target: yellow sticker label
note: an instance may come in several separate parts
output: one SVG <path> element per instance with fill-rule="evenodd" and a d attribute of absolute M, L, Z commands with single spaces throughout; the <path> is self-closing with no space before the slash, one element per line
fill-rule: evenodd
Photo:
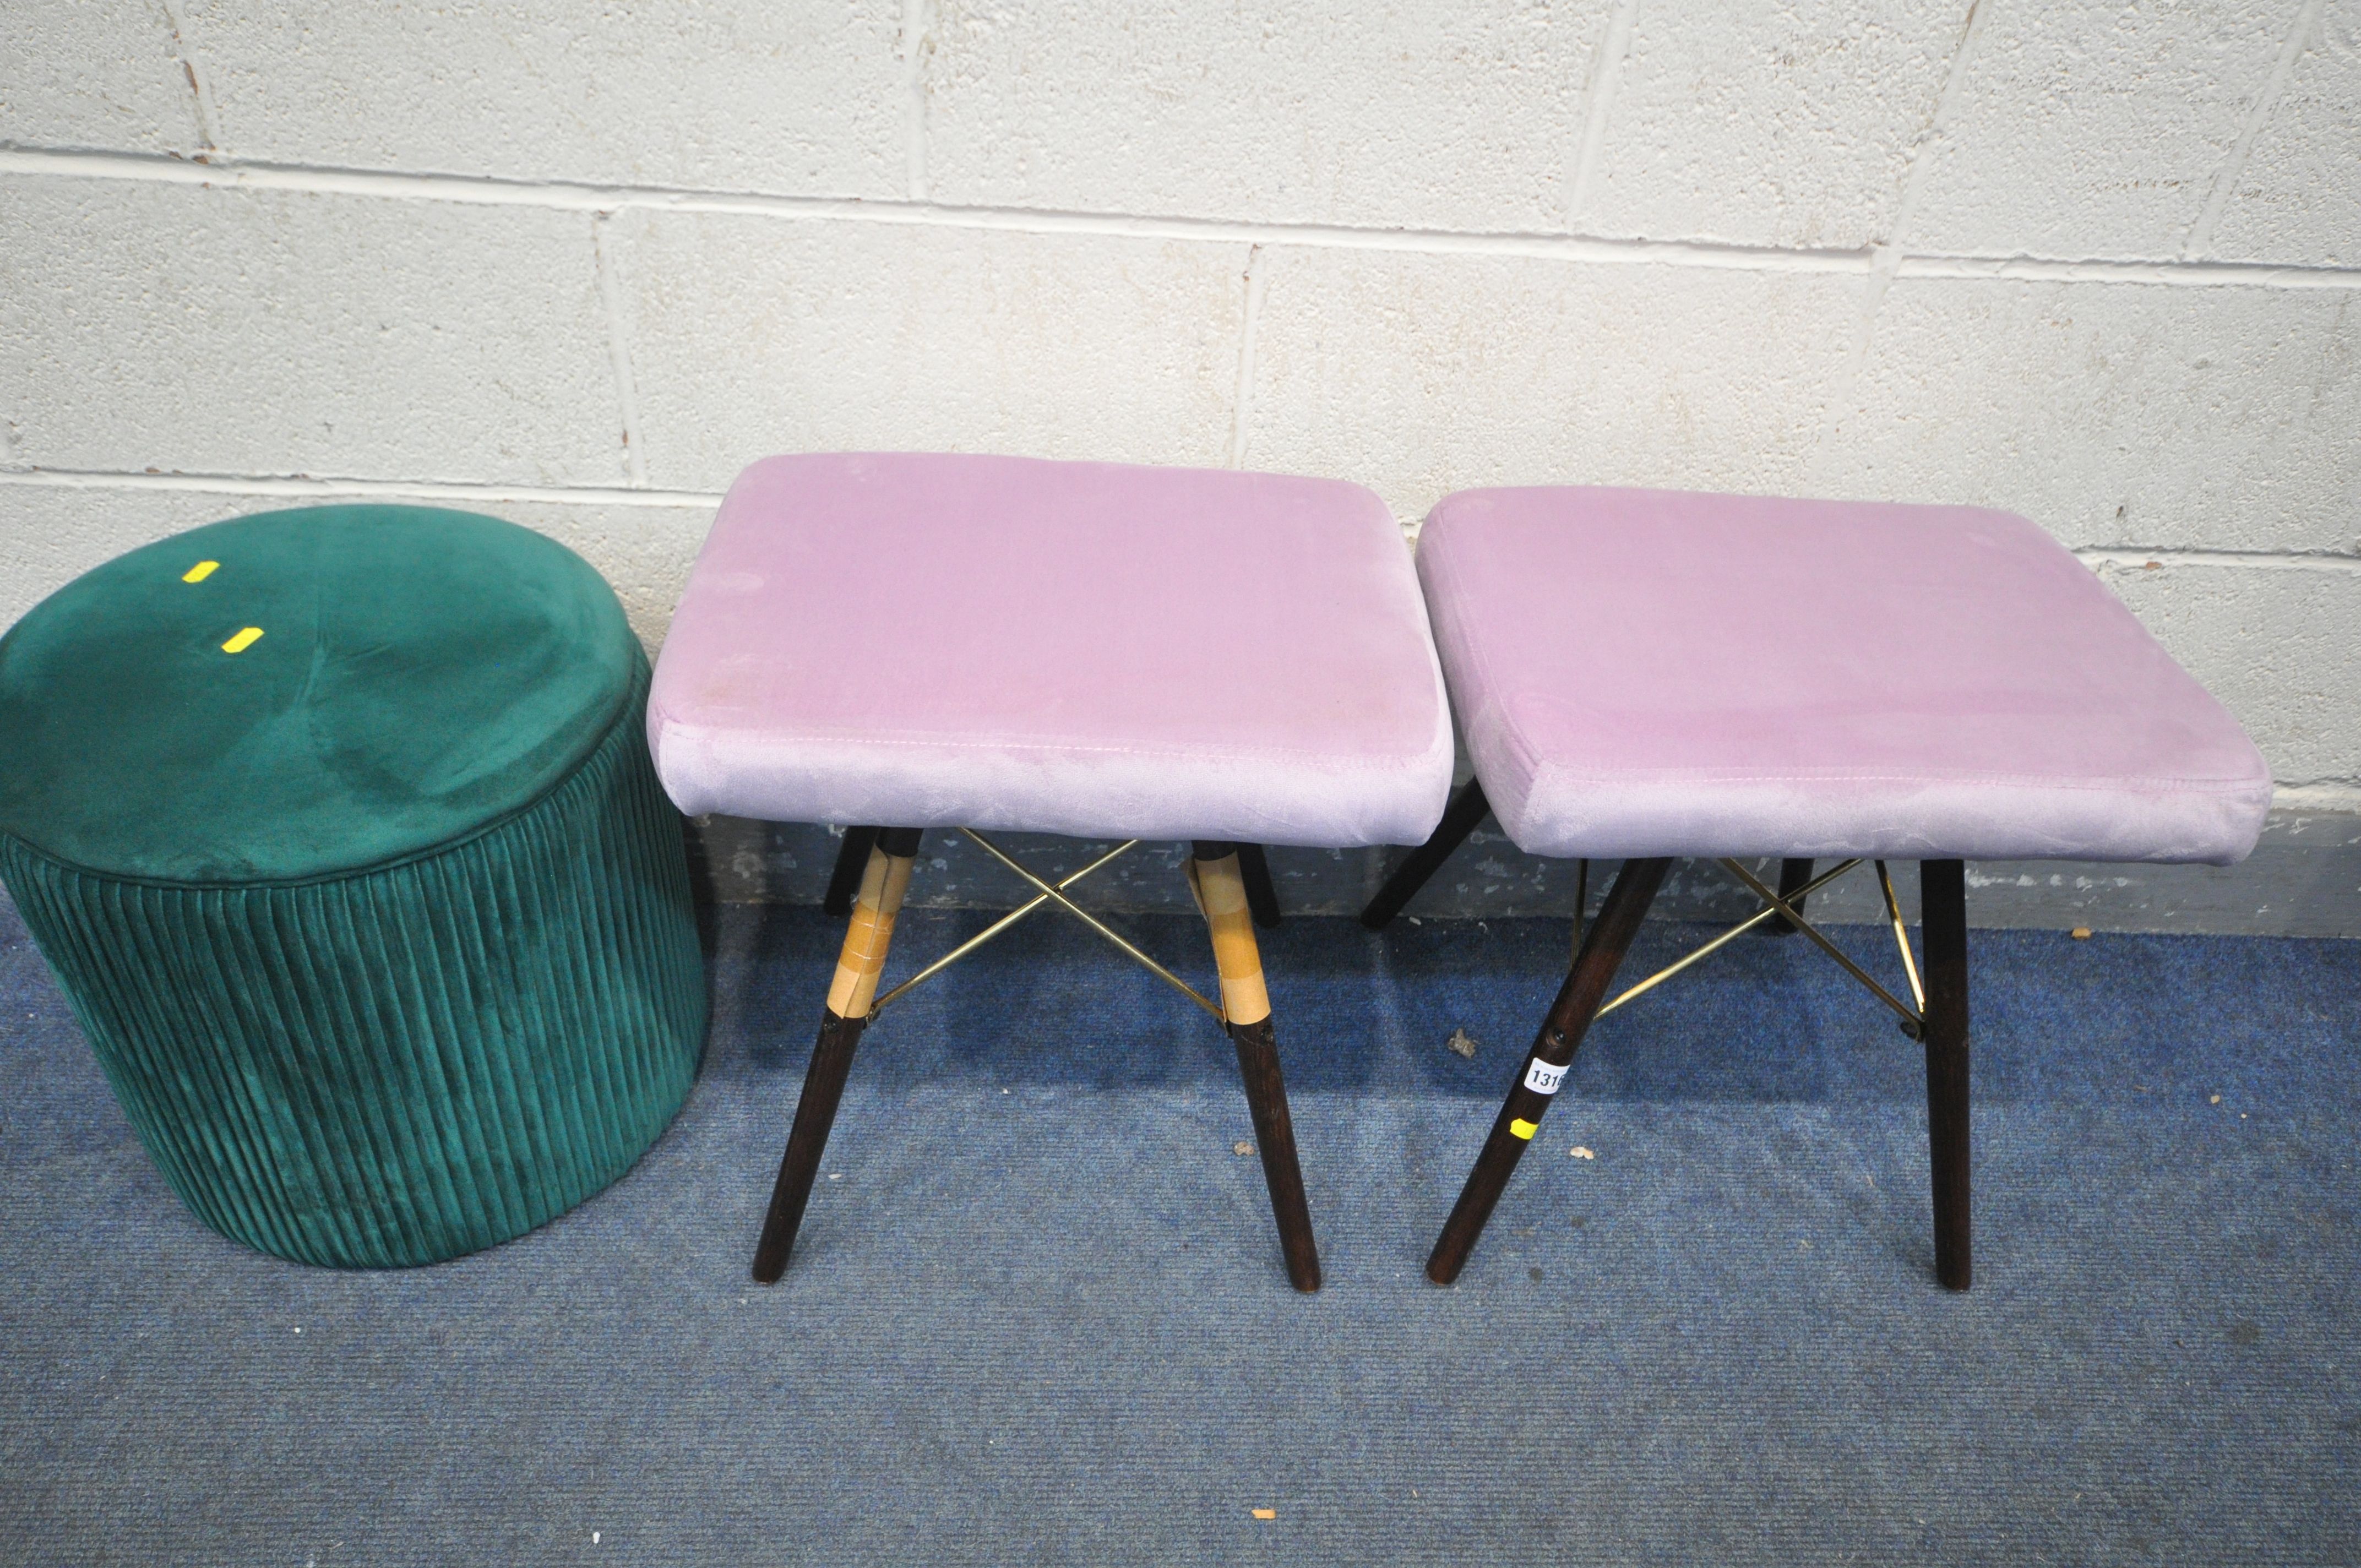
<path fill-rule="evenodd" d="M 1510 1132 L 1517 1137 L 1523 1140 L 1531 1140 L 1538 1131 L 1538 1124 L 1520 1118 L 1512 1120 L 1510 1125 Z"/>
<path fill-rule="evenodd" d="M 225 652 L 235 654 L 243 652 L 264 635 L 263 630 L 257 627 L 246 627 L 221 645 Z"/>
<path fill-rule="evenodd" d="M 1252 1518 L 1258 1520 L 1271 1520 L 1276 1519 L 1276 1509 L 1267 1508 L 1257 1508 L 1250 1510 Z"/>
<path fill-rule="evenodd" d="M 215 561 L 206 560 L 198 563 L 183 575 L 182 581 L 192 584 L 202 582 L 217 569 L 219 563 Z"/>

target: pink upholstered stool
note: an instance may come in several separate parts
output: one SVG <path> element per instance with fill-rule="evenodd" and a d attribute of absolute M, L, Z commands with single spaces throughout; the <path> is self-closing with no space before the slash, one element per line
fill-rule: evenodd
<path fill-rule="evenodd" d="M 1072 914 L 1215 1014 L 1235 1044 L 1290 1279 L 1311 1291 L 1320 1277 L 1252 922 L 1248 894 L 1275 920 L 1260 845 L 1347 847 L 1419 842 L 1436 826 L 1448 793 L 1453 749 L 1445 698 L 1411 562 L 1388 509 L 1370 492 L 1341 481 L 968 455 L 774 456 L 747 468 L 727 494 L 676 614 L 654 676 L 647 724 L 659 774 L 683 811 L 853 825 L 840 873 L 859 873 L 850 926 L 753 1266 L 766 1284 L 784 1271 L 861 1032 L 877 1009 L 976 944 L 972 942 L 881 995 L 878 981 L 923 830 L 958 828 L 1028 884 L 1034 898 L 975 939 L 980 942 L 1048 903 Z M 1052 886 L 980 834 L 992 828 L 1101 838 L 1194 840 L 1190 880 L 1212 931 L 1222 999 L 1208 1001 L 1069 898 L 1065 890 L 1113 855 Z"/>
<path fill-rule="evenodd" d="M 1954 1289 L 1970 1285 L 1967 961 L 1963 859 L 2235 862 L 2253 848 L 2271 796 L 2268 770 L 2240 727 L 2072 555 L 2026 519 L 1978 510 L 1545 487 L 1461 492 L 1440 502 L 1426 523 L 1417 558 L 1447 679 L 1477 773 L 1437 830 L 1363 914 L 1381 927 L 1488 811 L 1527 853 L 1623 863 L 1433 1254 L 1428 1273 L 1440 1284 L 1455 1279 L 1593 1020 L 1664 976 L 1609 998 L 1609 983 L 1673 856 L 1718 859 L 1763 905 L 1741 928 L 1802 929 L 1894 1011 L 1927 1050 L 1938 1276 Z M 1873 860 L 1911 1001 L 1878 983 L 1801 918 L 1806 893 Z M 1889 857 L 1922 862 L 1924 981 L 1885 872 Z M 1774 854 L 1784 861 L 1775 893 L 1739 861 Z"/>

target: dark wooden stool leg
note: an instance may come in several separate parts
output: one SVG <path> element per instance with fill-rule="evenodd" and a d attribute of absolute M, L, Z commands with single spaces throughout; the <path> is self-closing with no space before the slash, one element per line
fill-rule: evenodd
<path fill-rule="evenodd" d="M 823 903 L 825 913 L 838 918 L 849 917 L 880 829 L 873 827 L 848 827 L 845 830 L 837 861 Z"/>
<path fill-rule="evenodd" d="M 1948 1288 L 1965 1291 L 1971 1284 L 1971 1152 L 1968 963 L 1963 861 L 1953 860 L 1921 862 L 1926 993 L 1924 1039 L 1927 1061 L 1930 1162 L 1937 1277 Z"/>
<path fill-rule="evenodd" d="M 851 920 L 752 1265 L 753 1279 L 766 1286 L 776 1282 L 786 1266 L 829 1137 L 855 1052 L 868 1017 L 922 835 L 918 829 L 870 830 L 874 839 L 851 914 Z"/>
<path fill-rule="evenodd" d="M 1779 897 L 1801 915 L 1805 907 L 1801 891 L 1811 881 L 1815 863 L 1811 859 L 1782 859 L 1777 890 Z M 1797 928 L 1783 916 L 1773 916 L 1763 928 L 1772 935 L 1794 935 Z"/>
<path fill-rule="evenodd" d="M 1434 833 L 1396 870 L 1361 914 L 1360 922 L 1371 931 L 1383 928 L 1488 814 L 1489 806 L 1478 781 L 1471 779 L 1451 801 Z"/>
<path fill-rule="evenodd" d="M 1254 923 L 1264 929 L 1275 928 L 1280 924 L 1282 916 L 1264 848 L 1259 845 L 1241 842 L 1235 846 L 1246 893 Z"/>
<path fill-rule="evenodd" d="M 1514 1169 L 1567 1072 L 1590 1022 L 1605 1000 L 1614 973 L 1669 870 L 1668 859 L 1625 861 L 1555 1000 L 1431 1255 L 1426 1273 L 1434 1283 L 1447 1285 L 1456 1279 Z"/>
<path fill-rule="evenodd" d="M 1198 842 L 1189 869 L 1193 887 L 1210 928 L 1219 972 L 1225 1026 L 1237 1052 L 1244 1086 L 1289 1276 L 1296 1289 L 1311 1293 L 1321 1288 L 1322 1277 L 1274 1035 L 1261 962 L 1235 847 L 1227 843 Z"/>

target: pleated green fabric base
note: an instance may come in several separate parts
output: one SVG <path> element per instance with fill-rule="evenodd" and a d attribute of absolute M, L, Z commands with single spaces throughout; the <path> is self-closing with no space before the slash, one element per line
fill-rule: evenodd
<path fill-rule="evenodd" d="M 647 672 L 640 660 L 632 698 L 587 760 L 540 798 L 475 836 L 416 857 L 338 878 L 245 886 L 167 884 L 95 876 L 0 835 L 0 871 L 148 1152 L 188 1206 L 219 1232 L 280 1257 L 336 1266 L 401 1266 L 444 1260 L 515 1237 L 580 1202 L 624 1174 L 685 1102 L 699 1060 L 707 1004 L 678 816 L 660 791 L 642 733 Z"/>

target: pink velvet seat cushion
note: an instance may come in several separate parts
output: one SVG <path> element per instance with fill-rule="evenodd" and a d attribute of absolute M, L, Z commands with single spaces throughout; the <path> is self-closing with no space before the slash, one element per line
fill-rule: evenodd
<path fill-rule="evenodd" d="M 661 777 L 681 809 L 782 820 L 909 827 L 972 826 L 1102 837 L 1224 839 L 1329 847 L 1420 842 L 1440 819 L 1453 762 L 1447 707 L 1411 557 L 1386 506 L 1368 490 L 1335 480 L 940 454 L 774 456 L 746 469 L 726 496 L 662 650 L 648 712 L 649 737 Z"/>
<path fill-rule="evenodd" d="M 1462 491 L 1438 504 L 1424 527 L 1417 558 L 1453 699 L 1487 796 L 1510 839 L 1531 853 L 1566 857 L 1794 855 L 2235 862 L 2253 848 L 2272 793 L 2268 768 L 2238 724 L 2069 552 L 2024 518 L 1983 510 L 1573 488 Z"/>

